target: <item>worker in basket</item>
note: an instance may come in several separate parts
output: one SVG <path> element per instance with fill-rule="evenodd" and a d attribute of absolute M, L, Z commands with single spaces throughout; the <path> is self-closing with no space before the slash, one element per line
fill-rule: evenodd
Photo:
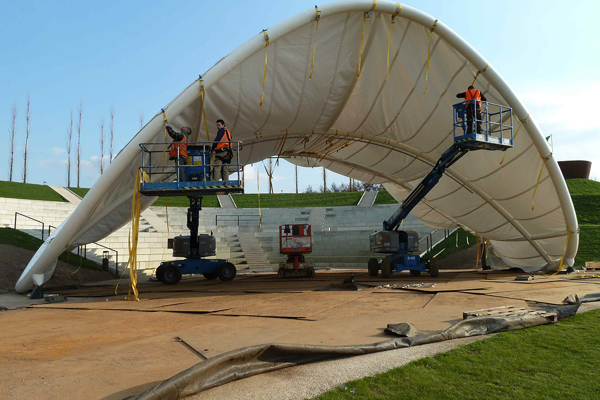
<path fill-rule="evenodd" d="M 225 122 L 220 118 L 216 123 L 218 131 L 214 142 L 212 146 L 213 160 L 213 181 L 221 180 L 225 181 L 229 180 L 229 166 L 233 157 L 232 144 L 232 136 L 230 131 L 225 126 Z"/>
<path fill-rule="evenodd" d="M 474 86 L 469 86 L 466 92 L 459 93 L 455 96 L 458 98 L 465 98 L 467 119 L 467 134 L 471 134 L 473 131 L 474 120 L 476 114 L 477 124 L 477 133 L 481 133 L 481 124 L 482 118 L 481 105 L 481 101 L 487 101 L 487 100 L 481 91 L 475 89 Z"/>
<path fill-rule="evenodd" d="M 184 173 L 188 157 L 187 150 L 189 138 L 191 132 L 191 128 L 186 126 L 181 128 L 181 132 L 177 132 L 167 123 L 166 128 L 168 133 L 174 141 L 168 148 L 170 149 L 169 154 L 169 160 L 175 160 L 177 168 L 177 181 L 186 181 Z"/>

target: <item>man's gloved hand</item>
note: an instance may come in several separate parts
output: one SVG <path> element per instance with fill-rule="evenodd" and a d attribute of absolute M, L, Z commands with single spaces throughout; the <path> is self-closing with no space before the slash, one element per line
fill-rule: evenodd
<path fill-rule="evenodd" d="M 164 127 L 168 128 L 172 128 L 170 124 L 168 123 L 164 125 L 166 126 Z"/>

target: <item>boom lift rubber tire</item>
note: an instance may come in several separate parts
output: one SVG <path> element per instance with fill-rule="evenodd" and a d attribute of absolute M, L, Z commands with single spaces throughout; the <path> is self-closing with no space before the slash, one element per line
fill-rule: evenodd
<path fill-rule="evenodd" d="M 204 273 L 203 276 L 208 280 L 212 280 L 217 279 L 218 276 L 216 272 L 212 272 L 214 273 Z"/>
<path fill-rule="evenodd" d="M 163 282 L 165 266 L 161 265 L 156 269 L 155 273 L 156 277 L 159 282 Z"/>
<path fill-rule="evenodd" d="M 417 277 L 421 275 L 421 271 L 419 270 L 410 270 L 410 275 L 416 277 Z"/>
<path fill-rule="evenodd" d="M 386 257 L 382 260 L 382 264 L 381 269 L 382 277 L 387 279 L 391 277 L 391 270 L 390 259 Z"/>
<path fill-rule="evenodd" d="M 369 276 L 375 277 L 377 276 L 379 271 L 378 262 L 376 258 L 370 258 L 368 262 L 368 270 Z"/>
<path fill-rule="evenodd" d="M 217 272 L 216 273 L 219 279 L 223 281 L 230 281 L 234 279 L 236 275 L 237 271 L 235 266 L 231 263 L 229 262 L 224 262 L 217 268 Z"/>
<path fill-rule="evenodd" d="M 170 285 L 176 284 L 181 280 L 182 274 L 180 268 L 174 265 L 170 265 L 165 268 L 165 269 L 163 273 L 163 280 L 162 280 L 165 284 Z"/>
<path fill-rule="evenodd" d="M 439 266 L 435 263 L 431 263 L 431 261 L 428 261 L 428 270 L 431 277 L 439 277 Z"/>

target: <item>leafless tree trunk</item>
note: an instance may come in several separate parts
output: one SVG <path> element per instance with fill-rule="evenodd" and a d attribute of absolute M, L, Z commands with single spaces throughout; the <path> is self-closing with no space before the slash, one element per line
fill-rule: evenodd
<path fill-rule="evenodd" d="M 296 188 L 296 194 L 298 194 L 298 167 L 299 166 L 295 165 L 295 172 Z"/>
<path fill-rule="evenodd" d="M 67 187 L 71 187 L 71 152 L 72 144 L 73 122 L 73 111 L 71 108 L 70 117 L 70 124 L 69 128 L 67 132 L 68 133 L 67 144 L 68 163 L 67 166 Z"/>
<path fill-rule="evenodd" d="M 139 116 L 140 127 L 140 131 L 143 128 L 144 124 L 144 114 L 142 111 Z"/>
<path fill-rule="evenodd" d="M 104 138 L 105 140 L 104 133 L 104 117 L 101 117 L 99 127 L 100 125 L 100 143 L 101 149 L 100 166 L 100 170 L 101 176 L 103 173 L 103 167 L 104 147 Z"/>
<path fill-rule="evenodd" d="M 109 163 L 112 163 L 113 157 L 113 148 L 114 128 L 114 117 L 115 113 L 114 106 L 112 106 L 109 111 L 110 115 L 110 148 L 109 159 Z"/>
<path fill-rule="evenodd" d="M 27 183 L 27 167 L 28 145 L 28 141 L 30 133 L 30 97 L 28 94 L 27 98 L 26 119 L 26 139 L 24 151 L 24 156 L 23 179 L 23 183 Z"/>
<path fill-rule="evenodd" d="M 80 185 L 80 181 L 81 159 L 81 130 L 82 114 L 83 108 L 82 104 L 82 100 L 80 100 L 80 104 L 78 109 L 78 113 L 79 117 L 77 131 L 78 129 L 78 137 L 77 158 L 77 186 L 79 189 Z"/>
<path fill-rule="evenodd" d="M 15 145 L 16 123 L 17 118 L 18 114 L 18 108 L 16 104 L 13 104 L 11 109 L 12 113 L 11 133 L 10 140 L 10 153 L 9 176 L 9 181 L 12 182 L 13 178 L 14 154 Z"/>
<path fill-rule="evenodd" d="M 326 175 L 326 170 L 323 166 L 323 180 L 324 178 L 323 191 L 324 193 L 327 192 Z"/>

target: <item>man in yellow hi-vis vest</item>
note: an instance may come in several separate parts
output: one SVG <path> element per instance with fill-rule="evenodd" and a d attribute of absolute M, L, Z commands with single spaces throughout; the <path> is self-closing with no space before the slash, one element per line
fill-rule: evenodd
<path fill-rule="evenodd" d="M 213 173 L 213 180 L 221 180 L 225 181 L 229 180 L 229 165 L 233 157 L 232 144 L 232 137 L 230 131 L 225 126 L 225 122 L 220 118 L 216 123 L 218 131 L 212 147 L 212 151 L 214 156 L 213 164 L 214 168 Z"/>

